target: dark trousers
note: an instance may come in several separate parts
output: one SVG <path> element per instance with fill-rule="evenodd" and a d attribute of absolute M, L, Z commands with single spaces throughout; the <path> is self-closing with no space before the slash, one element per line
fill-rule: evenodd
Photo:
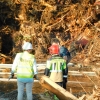
<path fill-rule="evenodd" d="M 59 86 L 63 87 L 63 82 L 56 82 Z"/>
<path fill-rule="evenodd" d="M 66 89 L 67 87 L 67 78 L 64 78 L 63 79 L 63 88 Z M 67 68 L 67 77 L 68 77 L 68 66 Z"/>
<path fill-rule="evenodd" d="M 67 81 L 67 79 L 63 79 L 63 82 L 56 82 L 57 84 L 65 89 L 66 89 Z"/>
<path fill-rule="evenodd" d="M 67 78 L 65 79 L 64 77 L 63 80 L 63 88 L 66 89 L 67 88 Z"/>

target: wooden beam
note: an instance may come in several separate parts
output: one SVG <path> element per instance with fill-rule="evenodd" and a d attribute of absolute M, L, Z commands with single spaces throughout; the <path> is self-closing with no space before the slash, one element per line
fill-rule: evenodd
<path fill-rule="evenodd" d="M 11 68 L 12 66 L 12 64 L 0 64 L 0 68 Z M 46 64 L 45 63 L 43 64 L 37 64 L 37 68 L 39 69 L 45 69 Z M 41 67 L 42 68 L 40 68 L 40 67 Z"/>
<path fill-rule="evenodd" d="M 10 79 L 10 80 L 6 78 L 0 78 L 0 83 L 1 81 L 6 82 L 10 82 L 8 81 L 13 82 L 17 82 L 17 79 Z M 39 80 L 34 80 L 34 82 L 39 82 Z"/>
<path fill-rule="evenodd" d="M 12 64 L 0 64 L 0 68 L 11 68 L 12 66 Z M 44 64 L 37 64 L 37 68 L 38 67 L 42 66 L 43 68 L 43 70 L 46 66 L 46 63 L 42 63 Z M 72 63 L 68 63 L 68 67 L 73 66 L 75 65 Z M 45 67 L 43 67 L 43 66 L 44 66 Z"/>
<path fill-rule="evenodd" d="M 61 100 L 68 100 L 66 99 L 71 98 L 73 100 L 78 100 L 78 98 L 74 96 L 74 95 L 70 93 L 60 86 L 54 82 L 50 80 L 47 76 L 42 76 L 42 78 L 40 80 L 40 84 L 47 89 L 53 93 L 57 95 L 57 97 Z"/>
<path fill-rule="evenodd" d="M 78 81 L 78 82 L 77 81 L 68 81 L 67 85 L 68 87 L 81 87 L 81 85 L 84 87 L 93 87 L 94 85 L 93 83 L 89 83 L 89 82 L 81 82 L 81 81 Z M 81 85 L 80 84 L 81 84 Z"/>
<path fill-rule="evenodd" d="M 96 76 L 96 73 L 94 72 L 84 72 L 84 71 L 81 73 L 77 71 L 69 71 L 68 75 L 71 76 L 81 76 L 85 75 L 92 76 Z M 8 75 L 12 74 L 9 72 L 0 72 L 0 75 L 4 75 L 4 74 Z M 43 70 L 42 72 L 38 72 L 38 74 L 43 74 L 44 72 Z M 16 74 L 16 73 L 15 72 L 15 74 Z M 82 75 L 82 73 L 83 73 L 83 74 Z"/>
<path fill-rule="evenodd" d="M 88 72 L 84 71 L 80 71 L 82 72 L 76 71 L 68 71 L 68 75 L 77 76 L 82 76 L 86 74 L 86 75 L 91 76 L 96 76 L 96 73 L 95 72 L 91 72 L 87 71 Z"/>
<path fill-rule="evenodd" d="M 80 84 L 81 84 L 86 87 L 91 87 L 95 86 L 91 83 L 78 81 L 79 82 L 75 81 L 68 81 L 67 85 L 73 87 L 80 87 L 79 83 Z M 0 82 L 17 82 L 17 79 L 10 79 L 10 80 L 6 78 L 0 78 Z M 34 80 L 34 82 L 39 82 L 41 80 Z"/>

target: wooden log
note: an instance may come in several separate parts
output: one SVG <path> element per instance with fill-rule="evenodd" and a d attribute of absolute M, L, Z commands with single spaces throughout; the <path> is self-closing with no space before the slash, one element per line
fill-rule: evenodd
<path fill-rule="evenodd" d="M 46 76 L 42 76 L 41 81 L 40 79 L 40 84 L 47 89 L 53 93 L 56 94 L 59 99 L 63 100 L 67 100 L 69 98 L 73 100 L 78 100 L 78 98 L 73 95 L 60 86 L 51 80 Z"/>

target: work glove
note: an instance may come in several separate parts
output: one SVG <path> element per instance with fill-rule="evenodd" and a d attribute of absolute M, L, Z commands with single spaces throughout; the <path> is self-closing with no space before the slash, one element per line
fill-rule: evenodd
<path fill-rule="evenodd" d="M 14 77 L 14 73 L 11 73 L 9 77 L 9 80 Z"/>
<path fill-rule="evenodd" d="M 39 80 L 37 76 L 38 75 L 34 75 L 34 78 L 37 80 Z"/>

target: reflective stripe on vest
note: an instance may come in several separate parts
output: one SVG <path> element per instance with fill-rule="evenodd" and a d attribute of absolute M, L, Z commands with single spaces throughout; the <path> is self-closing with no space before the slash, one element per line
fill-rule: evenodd
<path fill-rule="evenodd" d="M 62 69 L 63 71 L 66 67 L 66 61 L 63 59 L 59 57 L 59 58 L 49 60 L 48 62 L 47 60 L 47 68 L 50 69 L 50 72 L 62 72 Z"/>

